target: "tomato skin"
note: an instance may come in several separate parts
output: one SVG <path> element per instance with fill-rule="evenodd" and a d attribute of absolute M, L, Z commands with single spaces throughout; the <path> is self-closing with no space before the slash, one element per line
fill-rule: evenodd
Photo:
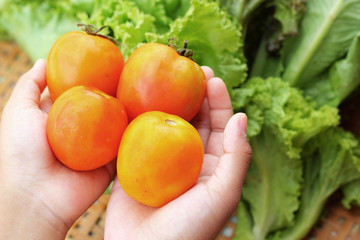
<path fill-rule="evenodd" d="M 125 131 L 119 148 L 117 164 L 117 172 L 120 183 L 124 191 L 131 197 L 139 202 L 152 207 L 161 207 L 179 196 L 195 185 L 200 173 L 203 161 L 204 152 L 201 139 L 195 128 L 189 123 L 180 117 L 156 111 L 152 111 L 140 115 L 131 122 Z"/>
<path fill-rule="evenodd" d="M 108 95 L 95 88 L 91 87 L 78 86 L 65 91 L 53 104 L 49 112 L 47 123 L 47 134 L 49 143 L 54 153 L 58 160 L 71 169 L 83 171 L 92 170 L 104 165 L 116 158 L 117 153 L 123 132 L 127 126 L 128 122 L 125 110 L 120 101 L 114 97 Z"/>
<path fill-rule="evenodd" d="M 142 45 L 132 53 L 126 62 L 118 84 L 117 96 L 122 102 L 126 110 L 130 121 L 145 111 L 162 111 L 171 114 L 177 115 L 189 121 L 197 114 L 204 100 L 206 91 L 206 77 L 200 66 L 189 58 L 180 55 L 172 48 L 166 45 L 155 43 L 148 43 Z"/>
<path fill-rule="evenodd" d="M 53 101 L 62 93 L 66 90 L 72 87 L 82 85 L 95 87 L 104 92 L 112 96 L 116 96 L 118 81 L 124 65 L 124 60 L 121 52 L 115 44 L 109 40 L 103 37 L 91 35 L 80 31 L 72 31 L 61 36 L 53 45 L 49 53 L 47 61 L 46 75 L 47 83 L 51 97 Z"/>

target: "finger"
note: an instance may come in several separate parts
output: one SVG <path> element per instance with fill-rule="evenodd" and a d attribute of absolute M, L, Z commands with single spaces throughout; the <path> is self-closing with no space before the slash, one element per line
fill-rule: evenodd
<path fill-rule="evenodd" d="M 39 59 L 34 65 L 28 72 L 21 76 L 15 87 L 9 100 L 10 103 L 16 102 L 18 104 L 28 104 L 28 106 L 39 106 L 40 100 L 40 96 L 44 89 L 46 85 L 46 81 L 45 72 L 46 64 L 45 60 Z"/>
<path fill-rule="evenodd" d="M 240 199 L 242 185 L 249 165 L 250 164 L 252 152 L 246 136 L 247 122 L 247 116 L 243 113 L 238 113 L 233 116 L 229 121 L 225 129 L 224 134 L 223 146 L 224 150 L 224 154 L 220 158 L 215 170 L 216 180 L 221 180 L 217 182 L 219 188 L 229 191 L 234 193 L 234 202 Z"/>
<path fill-rule="evenodd" d="M 197 115 L 194 118 L 191 122 L 191 123 L 197 130 L 201 138 L 205 152 L 208 144 L 208 140 L 211 132 L 210 127 L 209 107 L 208 103 L 207 98 L 205 98 L 201 108 Z"/>
<path fill-rule="evenodd" d="M 211 130 L 211 134 L 209 138 L 207 149 L 207 153 L 212 154 L 217 156 L 221 156 L 224 152 L 222 144 L 223 140 L 223 133 L 226 125 L 233 114 L 233 111 L 230 97 L 227 90 L 225 83 L 219 78 L 213 78 L 208 81 L 208 88 L 207 95 L 209 107 L 210 125 Z"/>
<path fill-rule="evenodd" d="M 47 86 L 41 95 L 40 102 L 40 109 L 45 112 L 48 113 L 49 113 L 51 107 L 53 103 L 51 99 L 50 94 Z"/>
<path fill-rule="evenodd" d="M 212 79 L 210 78 L 214 78 L 214 73 L 212 69 L 210 67 L 206 66 L 203 66 L 201 67 L 205 75 L 207 80 Z"/>
<path fill-rule="evenodd" d="M 209 106 L 207 98 L 205 98 L 201 108 L 198 113 L 191 122 L 193 126 L 197 129 L 202 140 L 203 145 L 205 152 L 207 147 L 211 131 L 210 126 L 210 119 Z M 203 66 L 201 67 L 206 77 L 207 81 L 214 77 L 214 73 L 212 69 L 207 66 Z"/>

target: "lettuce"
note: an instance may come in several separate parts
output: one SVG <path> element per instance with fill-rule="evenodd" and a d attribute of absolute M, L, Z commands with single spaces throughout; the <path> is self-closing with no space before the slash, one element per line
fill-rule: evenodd
<path fill-rule="evenodd" d="M 292 0 L 277 1 L 269 14 L 269 4 L 255 10 L 268 15 L 260 17 L 254 13 L 253 18 L 258 29 L 263 30 L 256 35 L 261 41 L 245 43 L 245 49 L 255 49 L 254 60 L 249 62 L 250 78 L 238 89 L 234 89 L 233 104 L 235 111 L 245 111 L 248 115 L 248 134 L 253 151 L 253 156 L 243 189 L 243 199 L 238 208 L 239 214 L 243 219 L 238 221 L 236 239 L 260 240 L 264 239 L 279 240 L 298 240 L 303 238 L 311 229 L 319 218 L 329 197 L 337 190 L 342 189 L 344 194 L 343 203 L 345 207 L 360 204 L 360 181 L 360 154 L 359 140 L 351 133 L 339 128 L 340 117 L 337 112 L 339 105 L 359 87 L 360 83 L 360 36 L 359 12 L 360 8 L 360 0 L 308 0 L 305 8 L 300 7 L 293 12 L 288 5 Z M 296 26 L 300 26 L 292 35 L 290 29 L 296 30 Z M 286 31 L 286 18 L 289 25 Z M 301 0 L 297 3 L 304 4 Z"/>
<path fill-rule="evenodd" d="M 335 61 L 343 57 L 346 53 L 353 39 L 360 30 L 360 16 L 358 13 L 360 10 L 360 1 L 348 0 L 338 1 L 340 0 L 313 0 L 307 2 L 307 11 L 301 25 L 301 31 L 296 37 L 288 39 L 284 44 L 283 62 L 285 69 L 283 75 L 283 79 L 292 85 L 302 87 L 310 84 L 312 79 L 323 72 L 327 68 Z"/>
<path fill-rule="evenodd" d="M 271 232 L 293 225 L 295 214 L 300 204 L 299 200 L 303 181 L 302 174 L 303 172 L 301 154 L 305 144 L 323 131 L 330 127 L 338 125 L 339 121 L 338 109 L 326 106 L 316 110 L 316 104 L 303 97 L 302 92 L 295 88 L 290 87 L 289 84 L 277 78 L 271 78 L 264 80 L 257 77 L 249 80 L 238 89 L 234 90 L 233 104 L 235 111 L 242 111 L 248 113 L 248 131 L 249 141 L 253 151 L 252 164 L 251 162 L 243 189 L 243 199 L 248 204 L 252 218 L 252 232 L 254 239 L 264 239 Z"/>
<path fill-rule="evenodd" d="M 354 38 L 350 46 L 345 58 L 337 61 L 332 65 L 328 72 L 327 72 L 322 75 L 317 77 L 317 81 L 313 83 L 311 87 L 304 88 L 305 94 L 312 97 L 318 104 L 320 106 L 327 104 L 333 106 L 339 106 L 342 101 L 346 99 L 360 84 L 360 31 Z"/>
<path fill-rule="evenodd" d="M 0 6 L 0 26 L 13 38 L 30 57 L 34 61 L 40 58 L 47 58 L 47 55 L 52 45 L 58 37 L 67 32 L 77 29 L 76 24 L 78 21 L 72 7 L 76 8 L 77 5 L 72 5 L 70 0 L 66 1 L 4 1 Z"/>
<path fill-rule="evenodd" d="M 315 99 L 319 106 L 326 104 L 337 106 L 360 85 L 360 78 L 357 77 L 359 69 L 358 58 L 358 35 L 360 32 L 360 15 L 356 13 L 360 11 L 360 0 L 308 0 L 306 6 L 306 11 L 303 17 L 298 34 L 294 36 L 286 36 L 276 54 L 272 54 L 267 47 L 272 38 L 278 34 L 270 31 L 263 35 L 263 40 L 259 46 L 256 58 L 252 67 L 251 76 L 267 77 L 272 76 L 280 77 L 285 81 L 289 82 L 291 86 L 297 87 L 304 90 L 305 94 Z"/>
<path fill-rule="evenodd" d="M 357 179 L 347 184 L 342 187 L 342 191 L 344 196 L 342 200 L 342 203 L 346 209 L 351 209 L 352 206 L 360 206 L 360 179 Z"/>
<path fill-rule="evenodd" d="M 303 239 L 319 218 L 328 198 L 337 190 L 342 186 L 352 181 L 360 179 L 360 165 L 359 144 L 357 139 L 351 134 L 339 128 L 330 128 L 312 139 L 307 145 L 303 154 L 304 164 L 304 184 L 301 199 L 301 205 L 297 213 L 294 225 L 280 232 L 277 232 L 271 239 Z"/>

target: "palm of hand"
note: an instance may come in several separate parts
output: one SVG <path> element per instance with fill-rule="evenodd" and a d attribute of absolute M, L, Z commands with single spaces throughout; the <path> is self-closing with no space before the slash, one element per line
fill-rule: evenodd
<path fill-rule="evenodd" d="M 214 77 L 210 69 L 204 68 L 208 81 L 207 97 L 198 115 L 192 123 L 197 129 L 203 141 L 205 153 L 201 174 L 195 186 L 179 197 L 161 208 L 154 208 L 143 205 L 130 198 L 122 189 L 116 178 L 107 209 L 105 232 L 105 239 L 211 239 L 215 237 L 235 209 L 240 199 L 242 182 L 250 160 L 251 150 L 243 134 L 239 131 L 237 126 L 242 116 L 238 115 L 229 121 L 233 113 L 230 99 L 223 81 Z M 225 129 L 228 122 L 230 126 Z M 224 139 L 224 129 L 226 133 Z M 234 175 L 229 177 L 229 173 Z M 239 154 L 244 153 L 243 157 Z"/>

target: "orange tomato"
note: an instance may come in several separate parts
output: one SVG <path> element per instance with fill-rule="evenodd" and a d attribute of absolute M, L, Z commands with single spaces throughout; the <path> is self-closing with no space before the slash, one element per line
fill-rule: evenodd
<path fill-rule="evenodd" d="M 116 96 L 117 87 L 120 75 L 124 65 L 124 60 L 122 54 L 117 46 L 110 40 L 100 36 L 92 35 L 78 31 L 74 31 L 65 34 L 58 39 L 53 45 L 49 53 L 47 61 L 46 75 L 47 83 L 51 97 L 53 101 L 64 91 L 72 87 L 82 85 L 95 87 L 109 95 Z"/>
<path fill-rule="evenodd" d="M 131 54 L 126 62 L 118 84 L 117 96 L 121 101 L 126 109 L 130 121 L 142 113 L 149 111 L 160 111 L 180 116 L 189 122 L 197 113 L 203 102 L 206 91 L 206 78 L 200 66 L 192 60 L 179 54 L 176 50 L 169 46 L 157 43 L 147 43 L 139 47 Z"/>
<path fill-rule="evenodd" d="M 131 197 L 143 204 L 154 207 L 159 207 L 164 205 L 181 195 L 193 186 L 196 182 L 199 176 L 202 165 L 204 153 L 202 142 L 198 133 L 192 125 L 180 117 L 156 111 L 152 111 L 140 115 L 131 122 L 125 131 L 119 148 L 117 164 L 117 172 L 120 183 L 124 191 Z"/>
<path fill-rule="evenodd" d="M 128 122 L 125 110 L 120 101 L 114 97 L 108 95 L 93 87 L 77 86 L 66 91 L 55 101 L 50 110 L 47 122 L 47 134 L 50 145 L 56 157 L 65 165 L 74 170 L 92 170 L 104 165 L 112 160 L 116 158 L 117 153 L 123 132 L 127 126 Z"/>

